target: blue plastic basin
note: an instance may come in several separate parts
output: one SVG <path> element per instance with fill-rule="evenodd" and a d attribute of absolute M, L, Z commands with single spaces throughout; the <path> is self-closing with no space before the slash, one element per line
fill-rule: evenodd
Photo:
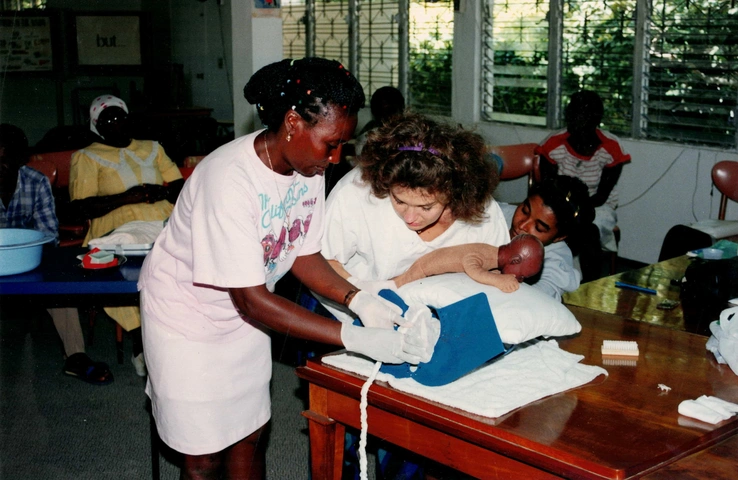
<path fill-rule="evenodd" d="M 55 237 L 36 230 L 26 229 L 4 228 L 0 230 L 0 275 L 11 275 L 26 272 L 38 267 L 41 262 L 43 244 L 54 241 Z"/>

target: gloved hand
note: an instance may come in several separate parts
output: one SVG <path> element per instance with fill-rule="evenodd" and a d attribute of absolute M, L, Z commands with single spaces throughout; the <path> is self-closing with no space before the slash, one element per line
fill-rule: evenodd
<path fill-rule="evenodd" d="M 406 340 L 421 348 L 420 361 L 426 363 L 431 360 L 435 346 L 440 337 L 441 327 L 440 321 L 432 316 L 432 313 L 427 306 L 419 304 L 410 305 L 404 317 L 408 321 L 397 330 L 405 335 Z"/>
<path fill-rule="evenodd" d="M 417 339 L 405 335 L 392 329 L 369 328 L 343 323 L 341 330 L 341 339 L 346 349 L 366 356 L 377 361 L 392 364 L 399 364 L 407 362 L 417 366 L 423 353 L 423 345 L 418 345 Z"/>
<path fill-rule="evenodd" d="M 346 280 L 361 290 L 368 292 L 374 295 L 378 294 L 380 290 L 388 289 L 394 291 L 398 290 L 396 284 L 391 280 L 371 281 L 367 281 L 359 279 L 355 277 L 351 276 Z"/>
<path fill-rule="evenodd" d="M 360 290 L 353 298 L 347 307 L 357 314 L 362 323 L 365 327 L 376 328 L 393 329 L 395 324 L 400 325 L 406 323 L 402 316 L 402 309 L 398 306 L 380 297 L 373 295 L 366 291 Z"/>

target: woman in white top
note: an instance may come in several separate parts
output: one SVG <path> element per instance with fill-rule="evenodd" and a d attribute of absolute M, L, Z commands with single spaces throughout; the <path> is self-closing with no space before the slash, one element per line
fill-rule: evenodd
<path fill-rule="evenodd" d="M 510 241 L 509 231 L 500 208 L 492 195 L 499 181 L 496 169 L 484 160 L 485 143 L 481 136 L 461 128 L 446 125 L 416 114 L 405 114 L 395 118 L 369 134 L 357 167 L 340 180 L 327 199 L 326 229 L 321 252 L 336 270 L 355 285 L 375 291 L 387 285 L 383 282 L 404 272 L 416 259 L 437 248 L 468 243 L 486 243 L 497 247 Z M 336 305 L 321 299 L 335 315 Z"/>
<path fill-rule="evenodd" d="M 140 278 L 142 321 L 149 376 L 146 389 L 160 436 L 166 444 L 183 454 L 182 478 L 264 478 L 264 444 L 258 440 L 270 415 L 269 383 L 271 376 L 270 340 L 265 327 L 306 339 L 344 347 L 380 361 L 392 363 L 418 362 L 420 350 L 412 337 L 387 328 L 403 319 L 381 299 L 359 290 L 336 274 L 320 254 L 324 207 L 324 181 L 322 175 L 329 163 L 339 161 L 342 144 L 351 138 L 365 97 L 359 83 L 340 63 L 318 58 L 288 60 L 265 66 L 252 77 L 244 90 L 246 99 L 257 106 L 259 116 L 267 128 L 229 142 L 202 161 L 186 183 L 168 223 L 145 261 Z M 307 286 L 353 310 L 368 328 L 342 325 L 308 311 L 273 293 L 275 284 L 289 269 Z"/>

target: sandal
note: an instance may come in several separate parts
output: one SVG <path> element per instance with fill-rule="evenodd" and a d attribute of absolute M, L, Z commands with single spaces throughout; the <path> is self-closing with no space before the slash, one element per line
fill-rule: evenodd
<path fill-rule="evenodd" d="M 72 355 L 66 359 L 63 371 L 65 375 L 76 377 L 88 383 L 95 385 L 107 385 L 113 381 L 113 375 L 106 363 L 102 362 L 94 362 L 84 353 L 80 352 Z"/>

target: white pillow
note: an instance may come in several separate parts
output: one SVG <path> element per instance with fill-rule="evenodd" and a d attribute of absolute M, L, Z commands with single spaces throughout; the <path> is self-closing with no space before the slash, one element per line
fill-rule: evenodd
<path fill-rule="evenodd" d="M 494 287 L 478 283 L 463 273 L 451 273 L 424 278 L 400 287 L 397 292 L 406 303 L 420 303 L 436 308 L 441 308 L 478 293 L 485 293 L 502 341 L 507 344 L 518 344 L 542 336 L 563 336 L 577 333 L 581 330 L 581 326 L 574 316 L 564 305 L 538 290 L 526 284 L 521 284 L 517 292 L 505 293 Z"/>

